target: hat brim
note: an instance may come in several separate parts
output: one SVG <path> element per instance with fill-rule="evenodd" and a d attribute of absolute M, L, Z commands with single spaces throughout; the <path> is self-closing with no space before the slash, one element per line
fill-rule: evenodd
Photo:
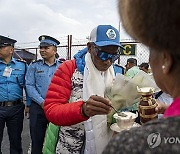
<path fill-rule="evenodd" d="M 53 45 L 43 42 L 41 42 L 40 45 L 40 47 L 48 47 Z"/>
<path fill-rule="evenodd" d="M 0 47 L 4 47 L 11 46 L 15 46 L 12 44 L 0 44 Z"/>
<path fill-rule="evenodd" d="M 111 41 L 101 41 L 99 42 L 94 42 L 96 45 L 101 47 L 104 46 L 112 45 L 120 47 L 123 49 L 125 48 L 119 43 Z"/>

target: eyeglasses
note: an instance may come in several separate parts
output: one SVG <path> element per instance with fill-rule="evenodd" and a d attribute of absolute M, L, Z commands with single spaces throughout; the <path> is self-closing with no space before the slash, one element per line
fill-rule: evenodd
<path fill-rule="evenodd" d="M 97 56 L 103 61 L 105 61 L 109 59 L 113 62 L 115 62 L 120 56 L 119 50 L 118 48 L 118 53 L 114 54 L 112 54 L 105 52 L 98 48 L 98 46 L 94 45 L 95 48 L 97 52 Z"/>

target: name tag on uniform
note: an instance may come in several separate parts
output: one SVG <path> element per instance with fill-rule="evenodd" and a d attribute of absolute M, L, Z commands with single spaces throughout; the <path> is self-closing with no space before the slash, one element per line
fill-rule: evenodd
<path fill-rule="evenodd" d="M 45 71 L 39 70 L 37 70 L 36 73 L 43 73 Z"/>
<path fill-rule="evenodd" d="M 3 73 L 3 76 L 8 77 L 10 77 L 12 72 L 12 68 L 8 67 L 6 67 Z"/>

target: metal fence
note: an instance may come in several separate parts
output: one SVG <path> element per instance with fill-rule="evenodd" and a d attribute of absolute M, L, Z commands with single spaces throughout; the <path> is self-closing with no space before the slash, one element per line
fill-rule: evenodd
<path fill-rule="evenodd" d="M 135 54 L 133 55 L 121 55 L 120 58 L 119 63 L 121 66 L 125 66 L 128 58 L 136 58 L 137 60 L 137 64 L 139 65 L 144 62 L 148 63 L 149 61 L 149 48 L 142 44 L 143 43 L 135 42 L 121 42 L 121 44 L 133 44 L 137 45 L 135 47 Z"/>
<path fill-rule="evenodd" d="M 141 43 L 135 42 L 120 42 L 123 44 L 136 44 L 135 53 L 134 55 L 121 55 L 119 59 L 115 62 L 121 65 L 121 66 L 125 66 L 128 58 L 136 58 L 138 62 L 138 65 L 142 63 L 143 62 L 147 62 L 148 64 L 149 60 L 149 49 Z M 58 49 L 58 53 L 61 58 L 68 59 L 72 59 L 75 54 L 80 50 L 81 50 L 86 47 L 86 44 L 82 44 L 84 45 L 72 45 L 71 48 L 71 52 L 69 57 L 68 50 L 68 46 L 59 46 Z"/>
<path fill-rule="evenodd" d="M 125 66 L 126 62 L 128 58 L 136 58 L 139 66 L 142 62 L 149 62 L 149 49 L 141 43 L 137 42 L 122 42 L 120 43 L 124 45 L 129 44 L 135 44 L 135 52 L 132 56 L 131 54 L 121 55 L 119 59 L 114 63 L 117 63 L 121 65 L 121 66 Z M 57 47 L 57 51 L 59 55 L 59 58 L 69 59 L 73 59 L 73 56 L 80 50 L 81 50 L 86 47 L 86 44 L 74 44 L 68 43 L 67 45 L 59 46 Z M 41 57 L 39 53 L 39 49 L 37 48 L 26 48 L 25 50 L 30 52 L 36 55 L 36 59 L 40 59 Z"/>

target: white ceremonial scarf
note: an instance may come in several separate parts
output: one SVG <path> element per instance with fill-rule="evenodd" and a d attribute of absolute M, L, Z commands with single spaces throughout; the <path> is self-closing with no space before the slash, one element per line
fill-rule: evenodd
<path fill-rule="evenodd" d="M 91 95 L 96 95 L 104 97 L 105 88 L 113 85 L 113 80 L 115 77 L 113 66 L 110 66 L 107 71 L 103 72 L 99 71 L 94 65 L 92 61 L 90 53 L 86 53 L 85 60 L 86 64 L 84 69 L 83 86 L 83 101 L 87 101 Z M 107 124 L 107 116 L 105 115 L 97 115 L 90 118 L 86 121 L 84 122 L 86 134 L 86 142 L 84 154 L 101 154 L 103 150 L 111 138 L 112 136 L 112 132 L 108 129 Z"/>
<path fill-rule="evenodd" d="M 113 80 L 115 77 L 114 70 L 112 65 L 109 67 L 107 71 L 103 72 L 99 71 L 95 66 L 92 61 L 90 53 L 88 52 L 85 57 L 85 60 L 86 64 L 84 69 L 83 86 L 83 99 L 84 101 L 88 100 L 88 98 L 92 95 L 96 95 L 104 97 L 105 88 L 109 86 L 112 86 Z"/>

